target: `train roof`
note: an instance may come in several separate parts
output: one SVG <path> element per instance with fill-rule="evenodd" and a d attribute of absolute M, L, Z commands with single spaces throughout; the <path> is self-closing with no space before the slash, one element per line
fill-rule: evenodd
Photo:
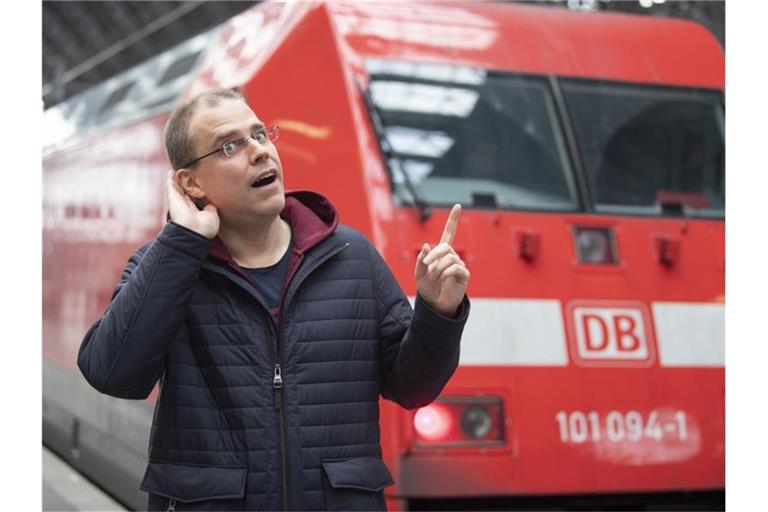
<path fill-rule="evenodd" d="M 301 31 L 315 17 L 326 17 L 325 26 L 335 35 L 342 57 L 350 61 L 385 59 L 456 64 L 502 71 L 720 89 L 724 87 L 724 52 L 715 38 L 703 26 L 691 21 L 626 14 L 604 13 L 579 13 L 560 8 L 486 2 L 416 2 L 397 5 L 365 2 L 279 3 L 265 2 L 198 36 L 72 98 L 46 111 L 44 152 L 95 130 L 103 130 L 171 109 L 175 103 L 203 89 L 216 86 L 237 86 L 245 84 L 293 31 Z"/>
<path fill-rule="evenodd" d="M 408 4 L 395 10 L 381 3 L 327 3 L 338 33 L 351 48 L 360 56 L 383 56 L 441 62 L 448 61 L 501 70 L 532 73 L 675 85 L 722 88 L 724 84 L 724 53 L 717 40 L 702 26 L 692 21 L 628 14 L 575 12 L 560 8 L 489 2 L 431 2 Z"/>

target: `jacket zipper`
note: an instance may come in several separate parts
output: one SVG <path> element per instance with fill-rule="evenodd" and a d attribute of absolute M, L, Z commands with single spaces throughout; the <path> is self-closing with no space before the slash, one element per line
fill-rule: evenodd
<path fill-rule="evenodd" d="M 284 322 L 281 321 L 279 331 L 276 338 L 276 354 L 272 387 L 274 391 L 274 406 L 278 413 L 280 432 L 281 468 L 283 503 L 283 510 L 287 511 L 291 510 L 288 489 L 287 473 L 288 475 L 284 412 L 283 403 L 283 383 L 281 365 L 282 360 L 281 341 Z M 281 306 L 281 311 L 287 312 L 290 300 L 303 281 L 309 275 L 317 268 L 326 261 L 346 248 L 350 244 L 346 244 L 332 251 L 317 261 L 302 275 L 293 288 L 292 293 L 285 298 L 284 302 Z M 274 324 L 270 315 L 270 321 Z"/>
<path fill-rule="evenodd" d="M 274 396 L 274 407 L 278 414 L 280 434 L 281 468 L 281 482 L 283 498 L 282 509 L 286 511 L 291 510 L 288 491 L 287 468 L 287 458 L 284 411 L 283 402 L 283 387 L 281 349 L 281 339 L 283 322 L 281 322 L 279 333 L 270 312 L 259 299 L 259 302 L 266 311 L 269 326 L 267 330 L 269 346 L 269 352 L 273 366 L 273 379 L 272 384 Z M 291 299 L 303 281 L 317 268 L 329 259 L 348 247 L 350 243 L 346 243 L 327 254 L 313 264 L 296 282 L 291 294 L 287 296 L 281 306 L 281 310 L 286 312 Z M 168 510 L 175 511 L 175 500 L 171 500 Z M 214 267 L 211 270 L 227 275 Z M 272 343 L 272 334 L 274 334 L 276 343 Z"/>
<path fill-rule="evenodd" d="M 287 475 L 287 455 L 285 433 L 285 422 L 282 404 L 282 392 L 283 382 L 281 374 L 281 367 L 279 363 L 276 363 L 274 369 L 273 383 L 272 384 L 274 392 L 274 407 L 278 413 L 280 437 L 281 465 L 281 480 L 283 500 L 283 509 L 287 511 L 289 509 L 290 502 L 288 494 Z"/>
<path fill-rule="evenodd" d="M 282 404 L 283 400 L 282 393 L 283 383 L 282 374 L 282 370 L 280 362 L 280 343 L 271 315 L 267 312 L 268 320 L 267 335 L 268 349 L 273 367 L 273 377 L 272 384 L 274 400 L 274 408 L 277 414 L 279 423 L 280 446 L 281 468 L 280 466 L 282 497 L 282 510 L 290 510 L 287 489 L 287 466 L 285 430 L 285 421 Z M 274 336 L 275 343 L 272 342 Z"/>

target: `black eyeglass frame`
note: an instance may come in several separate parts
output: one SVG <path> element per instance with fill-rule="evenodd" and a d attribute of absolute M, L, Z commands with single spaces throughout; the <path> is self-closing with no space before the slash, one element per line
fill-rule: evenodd
<path fill-rule="evenodd" d="M 279 137 L 280 131 L 278 125 L 269 125 L 256 129 L 248 136 L 226 141 L 218 148 L 208 153 L 193 159 L 180 167 L 182 168 L 186 168 L 191 166 L 203 159 L 220 152 L 224 153 L 228 157 L 233 155 L 228 155 L 224 148 L 226 145 L 234 142 L 237 143 L 238 148 L 245 144 L 249 138 L 257 141 L 257 143 L 262 144 L 253 136 L 261 131 L 266 135 L 269 142 L 275 142 Z"/>

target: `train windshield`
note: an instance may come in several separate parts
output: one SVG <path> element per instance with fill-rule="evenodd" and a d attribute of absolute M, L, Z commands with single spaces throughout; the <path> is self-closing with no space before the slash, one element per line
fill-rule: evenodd
<path fill-rule="evenodd" d="M 689 215 L 723 217 L 725 204 L 724 113 L 721 93 L 621 84 L 563 80 L 561 84 L 596 212 L 656 214 L 667 208 Z"/>
<path fill-rule="evenodd" d="M 414 191 L 429 205 L 450 205 L 457 202 L 470 206 L 515 209 L 572 211 L 578 208 L 564 141 L 550 88 L 545 78 L 496 73 L 476 68 L 376 59 L 370 59 L 365 62 L 369 77 L 369 105 L 392 179 L 395 200 L 400 204 L 413 204 Z"/>

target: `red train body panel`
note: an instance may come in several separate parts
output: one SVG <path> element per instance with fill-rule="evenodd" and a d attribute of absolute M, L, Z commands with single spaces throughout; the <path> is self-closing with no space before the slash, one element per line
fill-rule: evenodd
<path fill-rule="evenodd" d="M 460 109 L 473 77 L 516 80 L 551 93 L 550 111 L 557 111 L 553 140 L 558 140 L 568 192 L 560 194 L 573 208 L 503 207 L 497 203 L 504 194 L 480 193 L 464 209 L 454 244 L 473 274 L 468 292 L 474 306 L 462 343 L 462 364 L 417 432 L 414 413 L 381 401 L 382 444 L 385 460 L 398 483 L 386 490 L 389 507 L 406 507 L 414 499 L 658 493 L 724 489 L 724 216 L 686 214 L 695 201 L 672 199 L 672 209 L 649 214 L 599 208 L 600 193 L 589 186 L 587 161 L 579 164 L 580 133 L 567 126 L 581 87 L 642 87 L 643 94 L 665 94 L 669 105 L 687 101 L 687 93 L 718 106 L 724 87 L 724 55 L 714 38 L 695 23 L 621 15 L 572 13 L 564 10 L 503 4 L 425 3 L 394 5 L 360 3 L 263 4 L 235 18 L 215 35 L 177 102 L 211 86 L 239 86 L 263 121 L 281 125 L 280 149 L 288 188 L 314 189 L 332 199 L 343 221 L 366 233 L 384 256 L 407 295 L 416 295 L 412 269 L 421 244 L 438 240 L 448 212 L 446 201 L 432 201 L 432 215 L 424 222 L 382 156 L 381 135 L 376 129 L 377 113 L 394 140 L 398 126 L 387 105 L 399 100 L 410 117 L 427 111 L 420 91 L 451 95 L 450 108 Z M 46 363 L 74 374 L 77 349 L 87 327 L 102 313 L 129 253 L 160 230 L 165 217 L 164 171 L 167 167 L 161 134 L 168 110 L 62 144 L 44 156 L 44 350 Z M 613 261 L 585 265 L 578 239 L 585 230 L 610 242 Z M 477 408 L 469 429 L 492 429 L 480 439 L 470 439 L 460 425 L 471 407 Z M 422 146 L 446 144 L 444 131 L 422 132 Z"/>

